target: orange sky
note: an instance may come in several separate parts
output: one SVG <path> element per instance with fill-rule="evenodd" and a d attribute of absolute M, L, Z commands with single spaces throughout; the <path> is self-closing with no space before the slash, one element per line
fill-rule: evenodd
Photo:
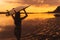
<path fill-rule="evenodd" d="M 13 1 L 9 0 L 10 1 L 6 0 L 0 0 L 0 11 L 4 11 L 9 10 L 18 6 L 29 5 L 31 4 L 27 4 L 17 3 L 16 4 L 17 0 L 11 0 Z M 36 6 L 31 5 L 29 8 L 28 7 L 26 11 L 29 12 L 43 12 L 52 11 L 57 7 L 55 6 L 50 6 L 47 4 L 37 6 L 39 5 L 37 3 L 36 5 L 34 4 Z M 43 3 L 43 1 L 40 2 Z M 6 1 L 7 1 L 7 2 L 6 3 Z M 13 3 L 10 3 L 11 2 Z M 33 3 L 32 2 L 32 4 L 33 4 Z"/>

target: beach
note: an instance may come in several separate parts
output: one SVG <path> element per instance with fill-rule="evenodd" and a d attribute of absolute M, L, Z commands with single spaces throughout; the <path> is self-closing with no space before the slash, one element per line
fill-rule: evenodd
<path fill-rule="evenodd" d="M 60 40 L 60 35 L 59 35 L 60 34 L 60 17 L 54 17 L 54 15 L 53 14 L 38 14 L 38 15 L 32 14 L 32 16 L 30 15 L 26 19 L 22 21 L 22 27 L 21 28 L 22 28 L 22 33 L 21 33 L 21 40 Z M 5 16 L 6 20 L 4 21 L 5 23 L 0 22 L 0 40 L 16 40 L 15 36 L 14 36 L 14 28 L 15 27 L 13 22 L 13 19 L 11 17 L 7 18 Z M 3 20 L 2 18 L 1 20 Z M 10 20 L 8 21 L 8 20 Z M 7 21 L 6 20 L 7 20 Z M 10 22 L 9 21 L 10 21 Z M 6 23 L 7 22 L 7 23 Z M 3 26 L 4 25 L 4 26 Z"/>

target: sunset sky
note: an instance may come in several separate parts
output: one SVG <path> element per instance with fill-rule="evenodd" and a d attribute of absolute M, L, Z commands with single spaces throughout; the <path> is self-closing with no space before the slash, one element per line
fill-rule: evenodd
<path fill-rule="evenodd" d="M 27 5 L 31 5 L 30 7 L 26 9 L 27 12 L 35 12 L 35 13 L 43 12 L 43 14 L 41 13 L 40 14 L 28 14 L 28 17 L 26 18 L 27 19 L 22 21 L 22 23 L 25 22 L 24 25 L 22 25 L 23 27 L 22 28 L 25 28 L 26 27 L 26 30 L 24 29 L 26 32 L 31 30 L 33 30 L 33 27 L 34 29 L 37 29 L 37 27 L 39 27 L 40 24 L 41 27 L 40 28 L 44 26 L 45 26 L 44 28 L 47 26 L 47 27 L 49 28 L 51 25 L 49 25 L 49 24 L 51 24 L 51 23 L 49 23 L 50 21 L 46 21 L 47 23 L 46 24 L 44 19 L 48 19 L 48 18 L 55 18 L 54 14 L 44 13 L 44 12 L 49 12 L 49 11 L 52 11 L 55 10 L 57 6 L 60 6 L 60 0 L 0 0 L 0 12 L 6 12 L 6 10 L 11 10 L 11 9 L 19 6 L 27 6 Z M 4 39 L 5 40 L 4 38 L 7 38 L 7 40 L 10 40 L 10 39 L 8 39 L 9 38 L 9 35 L 11 37 L 11 36 L 14 36 L 12 35 L 13 33 L 12 31 L 14 27 L 12 25 L 14 25 L 14 21 L 13 18 L 11 16 L 8 17 L 8 16 L 5 15 L 5 14 L 0 15 L 0 40 Z M 43 18 L 43 21 L 40 20 Z M 52 21 L 52 20 L 51 21 L 53 23 L 54 20 Z M 52 26 L 54 26 L 54 24 L 52 24 Z M 41 26 L 41 24 L 44 24 Z M 36 20 L 36 22 L 34 20 Z M 48 27 L 48 25 L 50 26 Z M 31 27 L 32 29 L 30 29 Z M 25 15 L 25 14 L 22 14 Z M 44 23 L 41 23 L 44 22 Z M 31 20 L 29 21 L 29 20 Z M 35 22 L 33 23 L 33 22 Z M 35 24 L 36 23 L 36 25 Z M 29 25 L 31 25 L 29 26 Z M 28 29 L 29 28 L 29 30 Z M 31 32 L 31 33 L 33 33 Z M 31 21 L 32 20 L 32 21 Z M 40 21 L 40 22 L 39 22 Z M 54 23 L 55 23 L 55 22 Z M 49 23 L 49 24 L 48 24 Z M 26 25 L 25 25 L 26 24 Z M 46 25 L 46 26 L 45 25 Z M 59 25 L 58 25 L 59 26 Z M 35 27 L 36 27 L 36 28 Z M 45 29 L 44 29 L 45 30 Z M 27 31 L 26 30 L 27 30 Z M 29 33 L 30 33 L 30 32 Z M 11 40 L 12 40 L 12 39 Z"/>
<path fill-rule="evenodd" d="M 60 5 L 60 0 L 0 0 L 0 11 L 4 11 L 9 10 L 18 6 L 31 5 L 28 9 L 27 7 L 27 11 L 30 12 L 41 12 L 52 11 L 58 6 Z"/>

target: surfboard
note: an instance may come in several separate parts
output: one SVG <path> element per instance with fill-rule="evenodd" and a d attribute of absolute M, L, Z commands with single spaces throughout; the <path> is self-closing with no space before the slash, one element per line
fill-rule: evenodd
<path fill-rule="evenodd" d="M 19 6 L 19 7 L 16 7 L 14 9 L 12 8 L 10 11 L 7 10 L 7 12 L 4 13 L 0 13 L 0 14 L 6 14 L 6 16 L 10 16 L 10 15 L 15 13 L 15 11 L 17 12 L 23 10 L 29 7 L 30 5 L 29 6 Z M 16 10 L 14 11 L 14 10 Z"/>
<path fill-rule="evenodd" d="M 15 8 L 14 8 L 9 11 L 9 14 L 14 14 L 15 12 L 16 10 L 16 12 L 20 11 L 29 7 L 30 6 L 20 6 Z M 15 11 L 14 12 L 14 10 L 15 10 Z"/>

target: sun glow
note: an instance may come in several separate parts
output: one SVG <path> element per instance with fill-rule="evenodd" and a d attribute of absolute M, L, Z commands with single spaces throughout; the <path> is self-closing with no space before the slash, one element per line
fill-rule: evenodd
<path fill-rule="evenodd" d="M 0 3 L 4 2 L 2 1 L 4 0 L 0 0 Z"/>
<path fill-rule="evenodd" d="M 28 12 L 45 12 L 52 11 L 55 7 L 52 6 L 52 7 L 48 5 L 43 5 L 45 6 L 31 6 L 25 10 Z M 0 0 L 0 11 L 4 11 L 9 10 L 18 6 L 23 6 L 24 4 L 13 3 L 5 2 L 5 0 Z M 15 0 L 11 0 L 13 1 Z M 6 1 L 7 1 L 8 0 L 6 0 Z M 43 1 L 42 2 L 43 4 Z"/>
<path fill-rule="evenodd" d="M 47 12 L 55 10 L 56 6 L 50 6 L 52 7 L 48 6 L 42 6 L 36 7 L 32 6 L 26 9 L 28 10 L 26 11 L 31 12 Z"/>

